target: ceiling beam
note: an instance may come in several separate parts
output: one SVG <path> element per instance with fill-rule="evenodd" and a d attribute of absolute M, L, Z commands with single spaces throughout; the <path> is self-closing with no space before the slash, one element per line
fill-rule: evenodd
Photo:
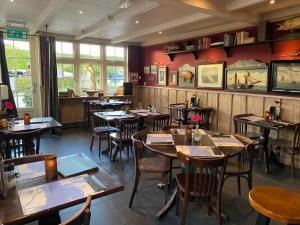
<path fill-rule="evenodd" d="M 241 9 L 251 6 L 261 3 L 265 2 L 265 0 L 234 0 L 232 1 L 228 3 L 227 3 L 225 7 L 226 11 L 232 11 Z"/>
<path fill-rule="evenodd" d="M 225 3 L 221 3 L 224 1 L 203 0 L 175 0 L 178 2 L 192 6 L 197 8 L 200 12 L 212 15 L 221 18 L 229 19 L 235 21 L 239 21 L 247 23 L 250 25 L 254 25 L 258 23 L 259 19 L 258 20 L 258 15 L 255 15 L 250 13 L 237 11 L 233 12 L 226 11 Z M 162 0 L 157 0 L 160 1 Z"/>
<path fill-rule="evenodd" d="M 82 30 L 81 34 L 80 34 L 75 37 L 77 41 L 78 40 L 91 35 L 100 31 L 108 27 L 113 25 L 119 21 L 125 20 L 133 17 L 139 14 L 141 14 L 145 12 L 158 6 L 159 5 L 157 2 L 149 1 L 141 2 L 141 1 L 137 3 L 136 3 L 132 6 L 112 16 L 109 16 L 105 19 L 83 30 Z"/>
<path fill-rule="evenodd" d="M 154 33 L 161 31 L 166 30 L 177 27 L 194 22 L 205 19 L 209 18 L 212 16 L 205 14 L 201 13 L 197 13 L 184 17 L 178 18 L 174 20 L 173 20 L 150 27 L 145 28 L 138 31 L 129 33 L 112 39 L 112 44 L 119 43 L 125 41 L 131 40 L 135 38 L 144 36 L 149 34 Z"/>
<path fill-rule="evenodd" d="M 152 39 L 148 41 L 143 42 L 141 46 L 148 46 L 153 45 L 170 42 L 182 40 L 192 38 L 196 38 L 204 35 L 208 35 L 223 32 L 230 31 L 236 29 L 241 29 L 249 26 L 248 25 L 247 23 L 239 22 L 229 22 L 227 23 L 218 24 L 214 25 L 211 25 L 207 27 L 203 27 L 198 29 L 194 31 L 187 32 L 171 35 L 166 36 L 155 39 Z"/>
<path fill-rule="evenodd" d="M 51 0 L 49 4 L 46 7 L 40 14 L 32 24 L 29 28 L 29 32 L 32 36 L 33 35 L 37 32 L 51 20 L 51 18 L 57 14 L 66 4 L 66 3 L 70 1 L 71 0 Z"/>

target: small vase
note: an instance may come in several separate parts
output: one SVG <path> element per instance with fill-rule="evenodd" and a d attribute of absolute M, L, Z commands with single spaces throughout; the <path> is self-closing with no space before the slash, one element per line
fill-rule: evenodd
<path fill-rule="evenodd" d="M 200 142 L 201 140 L 201 135 L 199 131 L 199 125 L 196 125 L 195 128 L 195 130 L 194 130 L 192 138 L 194 142 Z"/>

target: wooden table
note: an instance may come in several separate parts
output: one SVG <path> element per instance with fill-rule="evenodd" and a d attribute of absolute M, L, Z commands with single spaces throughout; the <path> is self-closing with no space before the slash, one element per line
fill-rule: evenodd
<path fill-rule="evenodd" d="M 147 138 L 146 136 L 143 140 L 143 145 L 148 149 L 153 152 L 167 157 L 171 159 L 170 162 L 172 162 L 172 159 L 177 159 L 177 156 L 176 145 L 194 145 L 209 146 L 213 146 L 213 142 L 211 140 L 208 135 L 203 135 L 200 142 L 194 142 L 191 140 L 187 138 L 185 134 L 179 134 L 181 133 L 175 134 L 172 130 L 172 129 L 165 132 L 153 132 L 155 133 L 172 134 L 174 142 L 174 145 L 151 145 L 147 144 Z M 160 219 L 167 215 L 170 210 L 175 206 L 176 202 L 176 200 L 177 188 L 175 188 L 169 200 L 165 206 L 157 213 L 157 219 Z M 244 147 L 223 147 L 218 149 L 224 153 L 224 154 L 228 154 L 232 157 L 238 154 Z M 210 132 L 212 131 L 204 131 L 208 134 L 212 133 Z M 170 168 L 172 168 L 172 163 L 170 163 Z"/>
<path fill-rule="evenodd" d="M 238 117 L 234 118 L 235 121 L 249 125 L 255 126 L 260 128 L 260 145 L 264 153 L 265 169 L 268 174 L 269 170 L 269 160 L 268 147 L 270 130 L 275 130 L 278 132 L 282 129 L 287 127 L 291 125 L 291 124 L 283 122 L 277 121 L 267 121 L 263 119 L 265 118 L 259 117 L 250 116 L 247 116 L 243 117 Z M 274 160 L 276 158 L 271 151 Z"/>
<path fill-rule="evenodd" d="M 257 187 L 252 189 L 249 193 L 249 201 L 251 205 L 258 213 L 257 222 L 256 220 L 256 225 L 269 225 L 271 219 L 282 223 L 291 224 L 300 224 L 300 194 L 295 192 L 289 191 L 289 190 L 277 187 L 265 186 Z"/>
<path fill-rule="evenodd" d="M 47 203 L 42 210 L 36 210 L 35 212 L 26 214 L 23 211 L 18 191 L 27 190 L 24 188 L 34 187 L 45 184 L 50 185 L 54 183 L 47 183 L 45 176 L 40 176 L 40 174 L 28 174 L 28 172 L 19 171 L 20 173 L 20 182 L 17 183 L 17 188 L 13 189 L 9 191 L 7 197 L 4 199 L 0 199 L 0 224 L 8 225 L 15 224 L 22 224 L 48 216 L 57 215 L 58 211 L 81 203 L 85 202 L 86 198 L 84 195 L 80 197 L 69 200 L 63 204 L 54 202 L 50 203 L 46 201 Z M 124 190 L 124 186 L 119 183 L 112 178 L 112 176 L 100 167 L 98 167 L 98 171 L 89 173 L 94 176 L 106 187 L 102 190 L 97 192 L 96 191 L 91 194 L 93 199 L 99 198 L 108 195 Z M 36 172 L 44 171 L 44 163 L 36 162 L 35 163 L 25 164 L 24 165 L 34 167 Z M 26 180 L 22 180 L 22 175 L 31 178 Z M 57 180 L 60 181 L 64 181 L 62 177 L 58 175 Z M 70 179 L 79 179 L 80 177 L 76 176 Z M 69 193 L 71 197 L 74 193 Z"/>
<path fill-rule="evenodd" d="M 122 106 L 131 105 L 131 102 L 129 101 L 123 101 L 112 99 L 111 98 L 108 102 L 106 101 L 94 100 L 90 101 L 90 103 L 91 105 L 96 107 L 100 106 L 102 108 L 117 108 L 117 109 L 121 107 Z"/>
<path fill-rule="evenodd" d="M 108 122 L 112 122 L 112 121 L 120 119 L 135 118 L 136 116 L 132 114 L 127 114 L 123 111 L 110 111 L 106 112 L 97 112 L 93 114 L 100 118 Z"/>

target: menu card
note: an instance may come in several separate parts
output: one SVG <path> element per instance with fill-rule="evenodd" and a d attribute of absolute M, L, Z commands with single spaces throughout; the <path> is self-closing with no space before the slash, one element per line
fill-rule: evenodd
<path fill-rule="evenodd" d="M 209 137 L 212 141 L 216 147 L 244 147 L 244 144 L 243 144 L 237 139 L 232 135 L 227 135 L 213 136 L 209 135 Z"/>
<path fill-rule="evenodd" d="M 147 134 L 147 139 L 146 144 L 151 145 L 155 144 L 164 145 L 173 145 L 174 143 L 174 142 L 173 138 L 171 134 Z"/>
<path fill-rule="evenodd" d="M 220 157 L 224 156 L 223 153 L 215 154 L 211 146 L 190 146 L 176 145 L 176 148 L 177 152 L 180 152 L 191 157 Z"/>

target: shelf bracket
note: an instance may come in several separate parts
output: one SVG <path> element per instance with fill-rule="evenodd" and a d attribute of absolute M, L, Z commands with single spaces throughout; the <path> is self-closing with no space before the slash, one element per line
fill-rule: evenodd
<path fill-rule="evenodd" d="M 170 54 L 172 53 L 168 54 L 166 55 L 168 55 L 171 62 L 175 61 L 174 60 L 175 54 Z"/>
<path fill-rule="evenodd" d="M 231 57 L 231 51 L 230 47 L 225 47 L 224 45 L 224 48 L 223 48 L 226 56 L 229 57 Z"/>
<path fill-rule="evenodd" d="M 269 43 L 268 41 L 268 45 L 270 49 L 271 54 L 274 54 L 274 42 L 270 41 Z"/>

